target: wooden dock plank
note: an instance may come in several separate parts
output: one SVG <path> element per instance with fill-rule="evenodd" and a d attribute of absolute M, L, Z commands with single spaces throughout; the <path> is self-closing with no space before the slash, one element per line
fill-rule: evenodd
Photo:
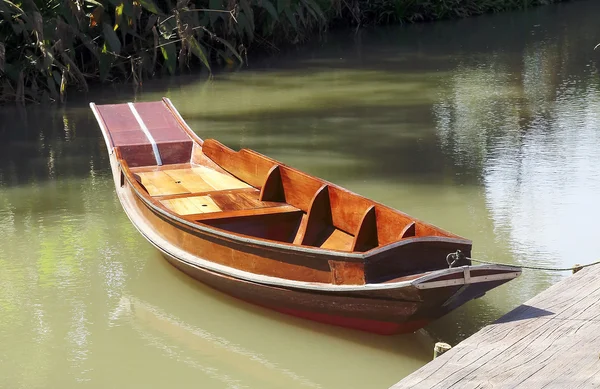
<path fill-rule="evenodd" d="M 464 341 L 394 385 L 392 389 L 409 388 L 563 388 L 587 388 L 600 386 L 600 281 L 600 265 L 586 268 L 554 285 Z"/>

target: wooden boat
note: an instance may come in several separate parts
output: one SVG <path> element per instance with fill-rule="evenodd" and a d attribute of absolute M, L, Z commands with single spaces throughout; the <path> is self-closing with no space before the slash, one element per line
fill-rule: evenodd
<path fill-rule="evenodd" d="M 159 249 L 171 264 L 199 281 L 242 300 L 287 314 L 331 324 L 382 334 L 414 331 L 470 300 L 518 276 L 520 268 L 491 265 L 472 266 L 469 259 L 472 245 L 470 241 L 328 182 L 314 177 L 248 149 L 235 152 L 213 139 L 201 140 L 188 126 L 169 100 L 163 101 L 105 105 L 90 104 L 106 141 L 117 194 L 126 213 L 134 225 L 147 240 Z M 447 257 L 458 250 L 465 253 L 450 267 Z"/>

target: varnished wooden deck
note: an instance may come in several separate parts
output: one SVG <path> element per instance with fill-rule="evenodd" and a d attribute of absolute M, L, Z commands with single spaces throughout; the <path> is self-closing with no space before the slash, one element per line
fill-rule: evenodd
<path fill-rule="evenodd" d="M 464 341 L 394 385 L 392 389 L 409 388 L 466 388 L 593 388 L 600 387 L 600 265 L 586 268 L 554 285 Z"/>
<path fill-rule="evenodd" d="M 132 168 L 131 171 L 152 197 L 158 200 L 161 205 L 181 216 L 193 220 L 228 217 L 242 215 L 250 213 L 255 215 L 273 212 L 278 213 L 300 210 L 285 203 L 279 202 L 263 201 L 259 199 L 260 191 L 232 176 L 218 172 L 205 166 L 187 163 L 171 165 Z"/>

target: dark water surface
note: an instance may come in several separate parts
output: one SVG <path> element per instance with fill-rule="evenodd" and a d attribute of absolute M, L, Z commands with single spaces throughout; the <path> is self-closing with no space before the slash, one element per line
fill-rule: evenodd
<path fill-rule="evenodd" d="M 147 100 L 169 96 L 201 138 L 214 137 L 233 148 L 248 147 L 474 240 L 474 257 L 508 263 L 559 267 L 599 260 L 597 222 L 600 218 L 600 51 L 592 51 L 598 40 L 599 2 L 583 1 L 518 13 L 489 16 L 464 21 L 330 34 L 324 42 L 253 63 L 244 72 L 223 74 L 208 82 L 200 75 L 145 83 L 143 92 L 134 94 L 128 86 L 108 86 L 85 95 L 70 94 L 67 107 L 3 107 L 0 116 L 0 388 L 165 388 L 386 388 L 430 360 L 433 342 L 440 339 L 454 344 L 569 274 L 533 271 L 446 316 L 423 331 L 409 335 L 382 337 L 303 321 L 252 307 L 206 288 L 170 267 L 130 224 L 115 196 L 104 142 L 87 104 Z"/>

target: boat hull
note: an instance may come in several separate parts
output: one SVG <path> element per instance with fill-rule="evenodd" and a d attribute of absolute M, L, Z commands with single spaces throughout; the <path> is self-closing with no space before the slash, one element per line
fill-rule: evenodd
<path fill-rule="evenodd" d="M 305 289 L 288 285 L 271 285 L 239 278 L 203 267 L 202 263 L 213 263 L 224 258 L 243 258 L 248 261 L 256 260 L 269 261 L 282 260 L 286 254 L 271 250 L 267 251 L 251 246 L 243 250 L 221 244 L 217 237 L 195 231 L 188 231 L 184 228 L 175 228 L 175 222 L 157 214 L 135 194 L 131 187 L 117 184 L 117 192 L 123 208 L 133 224 L 147 240 L 160 250 L 168 262 L 189 276 L 217 290 L 243 301 L 289 315 L 324 323 L 384 335 L 413 332 L 442 316 L 459 305 L 510 279 L 474 284 L 466 286 L 459 284 L 433 289 L 420 289 L 409 282 L 402 282 L 401 286 L 381 289 L 369 289 L 358 286 L 351 289 L 333 286 L 320 289 Z M 330 277 L 327 266 L 317 265 L 311 267 L 305 264 L 328 263 L 326 258 L 307 257 L 291 260 L 291 266 L 297 266 L 300 272 L 324 272 L 324 279 Z M 463 276 L 461 272 L 447 277 L 457 279 Z M 210 258 L 199 257 L 199 253 L 207 253 Z M 458 293 L 470 288 L 472 293 Z M 289 254 L 285 262 L 290 263 Z M 303 259 L 307 263 L 299 266 Z"/>
<path fill-rule="evenodd" d="M 284 314 L 327 324 L 383 335 L 389 335 L 414 332 L 470 300 L 483 296 L 488 291 L 508 281 L 500 280 L 494 282 L 473 284 L 462 286 L 450 286 L 432 293 L 421 291 L 413 286 L 407 286 L 387 292 L 401 296 L 414 296 L 416 301 L 377 298 L 375 292 L 317 293 L 317 292 L 269 286 L 237 279 L 203 269 L 171 255 L 161 249 L 164 258 L 176 268 L 196 280 L 212 288 L 243 301 Z"/>
<path fill-rule="evenodd" d="M 332 295 L 321 295 L 286 289 L 275 288 L 264 285 L 233 279 L 195 267 L 163 252 L 164 258 L 172 265 L 184 273 L 210 287 L 245 302 L 291 316 L 327 324 L 383 335 L 412 332 L 426 325 L 430 321 L 426 319 L 409 320 L 418 308 L 418 303 L 414 302 L 392 301 L 374 301 L 363 298 L 343 297 Z M 372 319 L 373 315 L 381 318 L 378 320 Z M 369 306 L 369 313 L 365 309 L 365 305 Z"/>

